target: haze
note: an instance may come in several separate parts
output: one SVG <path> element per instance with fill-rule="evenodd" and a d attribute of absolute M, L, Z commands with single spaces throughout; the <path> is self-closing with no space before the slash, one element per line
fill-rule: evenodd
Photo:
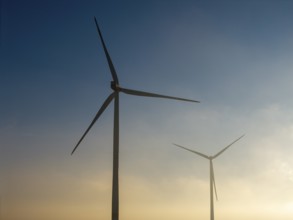
<path fill-rule="evenodd" d="M 109 93 L 111 77 L 92 17 L 97 16 L 106 43 L 122 85 L 129 88 L 200 100 L 201 104 L 188 104 L 167 100 L 132 97 L 120 94 L 120 219 L 135 220 L 160 219 L 178 220 L 209 219 L 209 184 L 208 161 L 177 148 L 171 143 L 178 143 L 208 155 L 213 155 L 245 132 L 245 137 L 214 161 L 215 176 L 219 201 L 215 203 L 215 220 L 287 220 L 293 217 L 293 173 L 292 166 L 293 118 L 292 87 L 293 77 L 293 33 L 292 22 L 293 1 L 193 1 L 189 0 L 133 1 L 74 1 L 1 0 L 1 18 L 0 143 L 0 174 L 1 220 L 76 220 L 111 219 L 112 150 L 113 106 L 109 106 L 72 157 L 71 151 Z"/>

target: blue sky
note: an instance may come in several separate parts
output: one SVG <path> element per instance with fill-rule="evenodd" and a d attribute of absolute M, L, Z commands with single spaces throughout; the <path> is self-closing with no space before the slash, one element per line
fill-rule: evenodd
<path fill-rule="evenodd" d="M 216 178 L 220 200 L 215 206 L 217 219 L 267 219 L 289 219 L 293 216 L 292 190 L 293 172 L 292 168 L 293 114 L 292 92 L 293 48 L 292 13 L 293 3 L 289 1 L 154 1 L 37 1 L 1 0 L 1 38 L 0 122 L 1 169 L 0 189 L 2 201 L 1 214 L 8 219 L 60 219 L 105 219 L 110 217 L 113 105 L 109 106 L 75 154 L 70 157 L 70 152 L 109 93 L 111 77 L 92 17 L 97 17 L 109 51 L 118 74 L 121 85 L 128 88 L 200 100 L 201 104 L 196 104 L 121 95 L 120 153 L 121 211 L 121 219 L 181 219 L 208 218 L 208 162 L 172 146 L 174 142 L 207 154 L 213 154 L 244 133 L 243 139 L 215 161 Z M 252 211 L 247 214 L 246 206 Z"/>

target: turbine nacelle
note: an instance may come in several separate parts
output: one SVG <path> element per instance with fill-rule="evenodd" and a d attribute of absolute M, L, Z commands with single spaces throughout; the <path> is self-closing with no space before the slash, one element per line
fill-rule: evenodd
<path fill-rule="evenodd" d="M 119 86 L 119 84 L 114 81 L 111 81 L 111 89 L 115 91 L 120 91 L 121 90 Z"/>

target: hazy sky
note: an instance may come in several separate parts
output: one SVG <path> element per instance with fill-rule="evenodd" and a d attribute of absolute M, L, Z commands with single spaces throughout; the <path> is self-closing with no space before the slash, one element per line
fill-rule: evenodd
<path fill-rule="evenodd" d="M 209 178 L 208 161 L 172 145 L 176 143 L 209 155 L 216 153 L 242 134 L 247 135 L 214 161 L 216 179 L 219 201 L 215 203 L 215 217 L 219 220 L 287 220 L 293 218 L 293 97 L 293 1 L 199 1 L 177 0 L 137 1 L 25 0 L 1 0 L 0 87 L 0 178 L 1 214 L 3 220 L 79 220 L 110 219 L 111 207 L 113 103 L 104 113 L 73 156 L 69 154 L 110 91 L 111 76 L 95 27 L 93 16 L 97 17 L 122 86 L 129 88 L 200 100 L 200 104 L 130 96 L 120 94 L 120 220 L 178 220 L 209 219 Z"/>

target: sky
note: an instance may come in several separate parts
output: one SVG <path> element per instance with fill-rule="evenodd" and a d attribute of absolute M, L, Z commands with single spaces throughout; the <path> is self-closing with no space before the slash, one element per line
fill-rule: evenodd
<path fill-rule="evenodd" d="M 0 9 L 0 102 L 0 220 L 90 220 L 111 218 L 111 200 L 113 125 L 113 103 L 102 115 L 75 153 L 70 155 L 73 148 L 110 92 L 111 75 L 93 19 L 96 15 L 122 87 L 198 100 L 200 104 L 168 100 L 130 96 L 121 93 L 120 100 L 120 219 L 137 220 L 174 220 L 209 219 L 209 161 L 175 146 L 173 142 L 208 155 L 214 155 L 241 135 L 246 136 L 214 160 L 215 177 L 219 200 L 215 204 L 215 218 L 219 220 L 287 220 L 293 217 L 293 103 L 291 95 L 293 91 L 293 1 L 244 1 L 138 0 L 134 1 L 50 0 L 1 0 Z"/>

